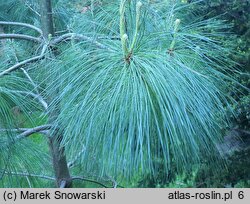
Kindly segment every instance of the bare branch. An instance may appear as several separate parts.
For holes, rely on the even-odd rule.
[[[21,68],[21,69],[25,75],[29,80],[33,86],[37,94],[38,95],[34,95],[32,92],[31,95],[32,96],[37,99],[38,99],[41,104],[44,108],[46,111],[48,107],[48,104],[47,103],[40,94],[37,87],[38,87],[32,79],[28,73],[25,69]],[[29,95],[29,92],[28,93]]]
[[[96,45],[100,48],[105,49],[109,49],[108,47],[98,42],[94,39],[90,37],[80,34],[72,33],[68,33],[63,35],[62,35],[52,40],[51,43],[52,46],[57,44],[63,41],[66,41],[74,39],[75,40],[82,41],[86,41],[91,42]]]
[[[36,42],[41,43],[42,41],[42,39],[40,38],[35,37],[27,35],[19,34],[0,34],[0,39],[14,39],[27,40]]]
[[[109,187],[97,181],[89,179],[82,177],[77,177],[79,176],[75,177],[72,177],[72,181],[75,180],[81,180],[93,183],[97,184],[105,188],[109,188]]]
[[[46,130],[50,130],[51,129],[51,125],[41,125],[43,126],[39,126],[32,128],[26,129],[25,131],[15,138],[15,140],[17,140],[25,138],[35,133],[38,133]]]
[[[38,55],[40,56],[36,56],[29,59],[23,61],[14,65],[8,69],[0,73],[0,77],[1,77],[10,73],[11,72],[16,70],[20,67],[29,63],[31,63],[39,60],[44,56]]]
[[[57,180],[55,178],[51,176],[35,174],[19,172],[8,172],[4,170],[0,170],[1,174],[6,175],[8,174],[16,176],[31,177],[37,177],[37,178],[49,180],[53,181]],[[109,188],[109,187],[97,181],[89,179],[82,177],[77,176],[73,176],[71,179],[73,180],[71,181],[76,180],[80,180],[89,182],[97,184],[105,188]],[[64,188],[65,186],[65,181],[62,181],[60,188]]]
[[[14,90],[16,91],[10,90],[8,90],[8,92],[13,93],[17,93],[33,97],[33,98],[38,100],[41,105],[42,105],[45,110],[49,109],[48,108],[48,104],[39,93],[37,94],[35,94],[31,92],[26,91],[22,91]]]
[[[31,130],[29,129],[31,128],[18,128],[16,129],[0,129],[0,132],[12,132],[21,133],[27,131]],[[46,135],[47,135],[49,130],[43,130],[39,131],[39,133]]]
[[[1,169],[1,173],[5,174],[9,174],[17,176],[22,176],[27,177],[31,176],[29,177],[35,177],[49,180],[53,180],[54,182],[55,178],[54,177],[43,175],[34,174],[19,172],[9,172],[2,170]]]
[[[8,69],[0,73],[0,77],[1,77],[8,74],[13,71],[14,71],[25,65],[29,63],[32,63],[37,61],[43,58],[44,58],[46,49],[47,49],[47,45],[44,45],[42,49],[42,51],[40,55],[38,56],[33,57],[18,63],[14,65]]]
[[[8,172],[4,170],[0,170],[0,172],[4,175],[9,174],[17,176],[30,177],[35,177],[39,178],[44,179],[55,181],[56,179],[53,177],[45,175],[41,175],[28,173],[18,172]],[[82,177],[77,176],[73,176],[71,179],[72,181],[75,180],[80,180],[93,183],[97,184],[105,188],[110,188],[104,184],[94,180]],[[62,181],[60,187],[60,188],[64,188],[65,186],[65,181]]]
[[[9,129],[0,129],[0,132],[17,132],[17,133],[21,132],[21,134],[20,134],[16,137],[15,137],[11,143],[13,143],[18,140],[25,138],[35,133],[45,133],[51,129],[52,125],[46,124],[48,125],[43,125],[31,128],[25,128]]]
[[[37,31],[38,32],[42,35],[43,34],[41,29],[37,27],[30,24],[17,22],[10,22],[4,21],[0,21],[0,25],[8,25],[21,26],[30,28]]]
[[[25,69],[21,68],[21,69],[26,77],[27,77],[33,86],[37,94],[39,93],[37,87],[38,87],[32,79],[28,73]]]
[[[48,135],[48,133],[52,126],[50,125],[44,125],[40,126],[32,128],[26,128],[8,129],[0,129],[0,133],[3,132],[7,132],[9,133],[14,132],[18,132],[16,133],[23,132],[17,136],[12,138],[12,139],[7,142],[5,147],[9,148],[8,147],[13,145],[17,142],[25,138],[26,138],[35,133],[41,133],[45,135]]]
[[[18,91],[7,90],[10,92],[19,93],[31,96],[36,99],[38,100],[45,110],[47,110],[48,106],[47,102],[46,102],[40,94],[37,88],[37,86],[32,79],[28,73],[25,69],[21,68],[21,69],[26,77],[27,77],[33,86],[37,94],[33,94],[32,92]],[[16,59],[17,64],[19,62],[16,52],[16,51],[13,47],[13,51]]]

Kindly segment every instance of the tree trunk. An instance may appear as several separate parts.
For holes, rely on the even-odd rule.
[[[49,136],[49,146],[52,157],[52,161],[56,179],[56,183],[57,187],[67,188],[72,186],[72,180],[70,175],[65,153],[65,148],[61,146],[61,142],[63,138],[63,133],[57,130],[52,130]],[[44,39],[48,41],[50,34],[52,38],[54,34],[54,30],[52,12],[51,4],[51,0],[40,0],[40,5],[41,23],[43,34]],[[60,111],[57,106],[54,111],[50,112],[48,120],[52,125],[55,120],[60,112]],[[49,103],[54,99],[49,98],[51,99],[48,99]],[[55,93],[56,94],[59,92]]]
[[[56,183],[57,187],[64,188],[68,188],[72,187],[72,182],[68,167],[66,158],[65,154],[65,150],[64,147],[60,147],[60,142],[62,139],[63,135],[60,133],[58,134],[54,132],[54,134],[49,136],[49,144],[50,150],[52,157],[52,161],[56,179]]]
[[[40,0],[40,5],[41,25],[43,33],[43,37],[47,40],[49,35],[53,36],[54,35],[54,31],[53,20],[52,13],[51,0]]]

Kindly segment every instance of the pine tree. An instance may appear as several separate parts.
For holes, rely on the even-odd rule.
[[[84,5],[61,0],[53,1],[49,0],[31,1],[19,1],[8,0],[1,2],[0,21],[1,58],[0,69],[0,175],[2,186],[8,187],[49,185],[40,181],[46,179],[55,181],[57,187],[72,187],[72,180],[92,181],[86,179],[86,175],[95,175],[107,178],[116,185],[115,179],[128,179],[137,174],[150,173],[153,177],[159,170],[159,162],[167,174],[174,164],[179,171],[186,170],[195,164],[199,164],[205,156],[220,158],[216,145],[222,140],[221,130],[228,124],[225,113],[225,108],[232,100],[227,91],[228,81],[234,80],[229,76],[234,63],[229,57],[230,49],[222,46],[221,38],[226,30],[225,24],[216,19],[199,20],[188,12],[188,4],[171,1],[139,1],[135,0],[107,1],[96,1],[92,0]],[[211,159],[211,163],[221,166],[215,160]]]

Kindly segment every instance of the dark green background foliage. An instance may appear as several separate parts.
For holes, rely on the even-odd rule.
[[[238,69],[247,74],[241,74],[237,75],[238,81],[246,87],[250,88],[250,81],[249,77],[250,65],[250,0],[230,0],[226,1],[220,0],[206,0],[196,4],[195,3],[192,9],[194,14],[198,16],[203,16],[203,18],[207,18],[212,17],[219,16],[220,19],[224,19],[229,24],[232,26],[230,30],[236,36],[232,38],[225,39],[225,44],[232,47],[236,54],[231,57],[239,63]],[[238,102],[237,104],[233,104],[233,108],[235,109],[236,119],[234,125],[238,128],[249,130],[250,124],[250,99],[249,92],[239,87],[238,93],[231,93]]]

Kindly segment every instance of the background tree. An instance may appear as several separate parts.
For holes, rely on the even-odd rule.
[[[188,7],[173,1],[152,2],[148,1],[85,1],[83,5],[62,1],[41,0],[39,5],[36,1],[8,1],[1,3],[1,23],[2,32],[0,36],[2,47],[0,70],[0,113],[1,139],[0,154],[1,181],[3,186],[47,186],[47,183],[41,183],[39,179],[55,180],[58,187],[71,187],[73,179],[97,182],[87,179],[86,175],[96,175],[97,179],[107,180],[117,187],[117,181],[131,179],[134,175],[149,173],[154,176],[160,171],[167,173],[174,167],[179,171],[189,170],[192,166],[201,162],[204,155],[210,155],[210,163],[221,169],[224,164],[216,162],[220,156],[216,146],[222,139],[221,129],[227,125],[227,121],[225,107],[233,100],[227,93],[228,82],[235,81],[229,76],[234,63],[229,57],[230,49],[223,47],[221,41],[227,27],[216,18],[201,20],[192,17],[192,23],[187,13]],[[48,162],[51,158],[53,166]]]

